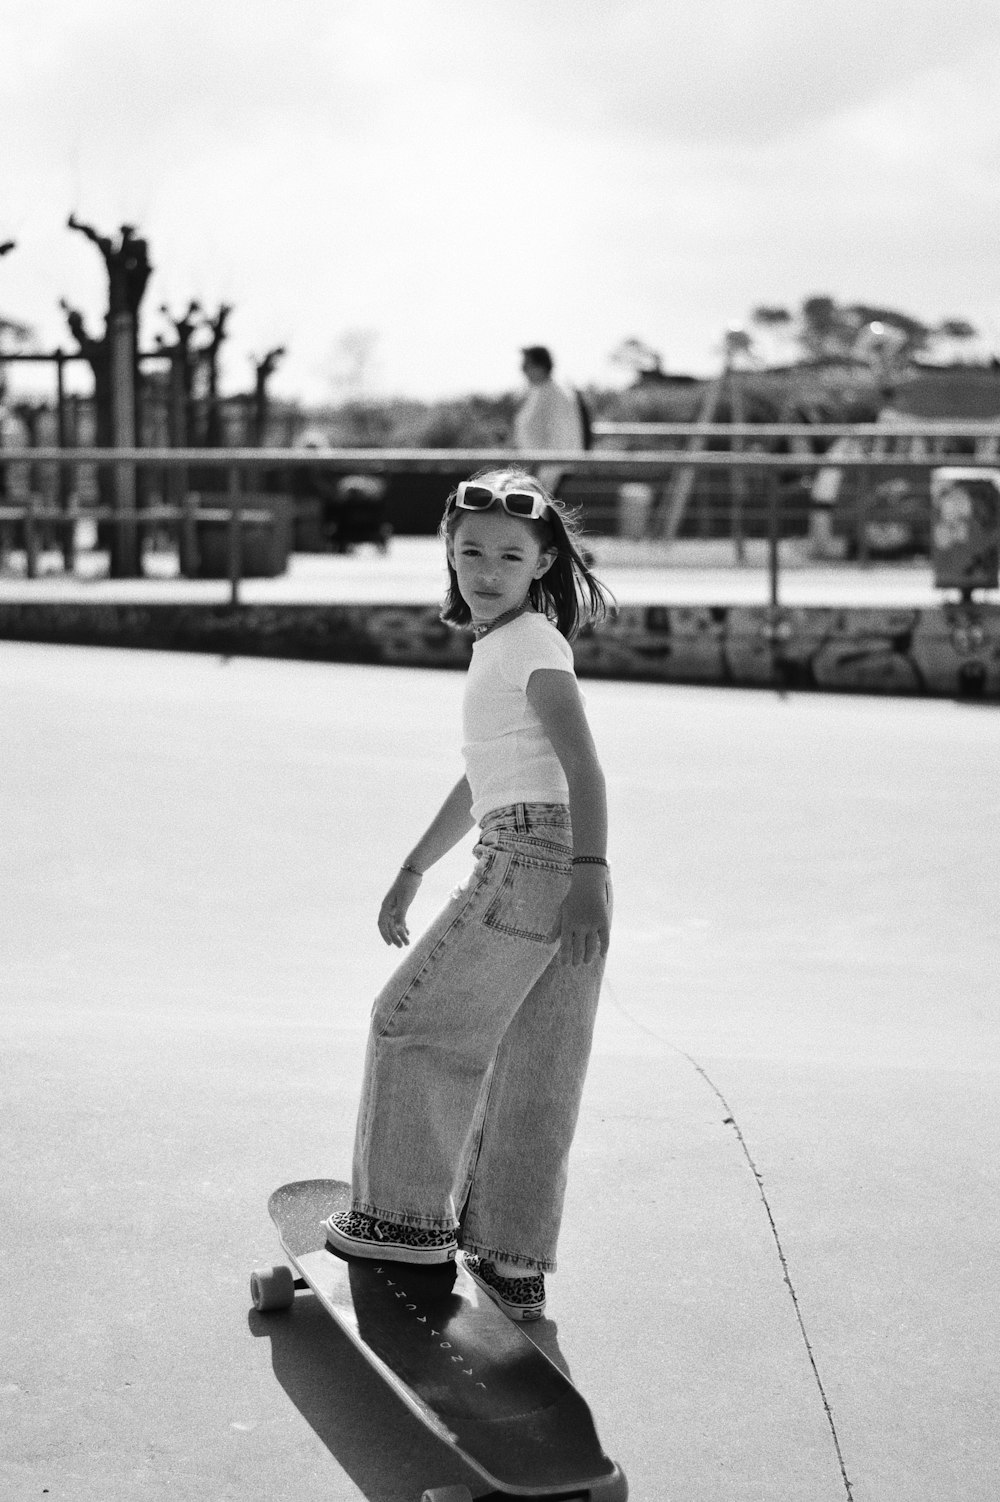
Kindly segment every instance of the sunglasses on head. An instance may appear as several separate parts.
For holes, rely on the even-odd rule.
[[[548,508],[548,501],[537,492],[514,488],[495,490],[479,481],[469,480],[460,483],[457,488],[455,503],[457,508],[472,511],[484,511],[490,509],[497,500],[511,516],[527,519],[540,519]]]

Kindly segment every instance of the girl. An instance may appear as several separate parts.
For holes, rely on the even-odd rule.
[[[441,619],[476,635],[463,706],[465,771],[422,837],[407,855],[381,906],[377,926],[387,945],[409,946],[406,916],[424,872],[479,823],[475,870],[385,985],[374,1006],[355,1142],[352,1209],[324,1222],[330,1245],[342,1254],[428,1264],[452,1261],[460,1246],[470,1275],[512,1319],[537,1319],[545,1309],[544,1272],[554,1270],[569,1150],[576,1122],[610,932],[611,898],[604,781],[578,690],[569,641],[586,621],[606,615],[611,596],[588,571],[564,508],[528,473],[512,467],[478,474],[450,495],[440,529],[446,547],[450,587]]]

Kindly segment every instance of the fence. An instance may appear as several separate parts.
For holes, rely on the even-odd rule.
[[[934,467],[974,464],[1000,465],[1000,422],[900,419],[867,424],[765,424],[595,423],[595,440],[618,447],[685,444],[685,451],[764,452],[801,459],[800,467],[787,457],[778,479],[782,537],[813,535],[817,518],[835,519],[846,556],[866,563],[873,548],[881,552],[930,552],[930,472]],[[671,541],[680,536],[729,538],[737,562],[743,562],[746,538],[767,535],[770,500],[763,472],[739,466],[725,471],[705,460],[678,466],[663,489],[652,515],[654,534]]]
[[[22,465],[28,478],[22,501],[12,501],[7,482],[7,504],[0,505],[0,532],[12,523],[23,529],[27,576],[34,578],[43,528],[60,536],[66,569],[74,568],[76,524],[89,519],[113,529],[124,577],[141,572],[141,538],[152,527],[174,528],[179,549],[191,531],[207,521],[229,526],[228,574],[231,600],[238,602],[246,527],[274,526],[274,511],[259,505],[260,482],[267,473],[318,470],[342,474],[401,475],[453,475],[512,462],[510,450],[418,449],[73,449],[42,447],[0,449],[0,469],[7,480]],[[766,536],[771,605],[779,605],[780,542],[791,505],[781,489],[782,476],[815,477],[820,471],[865,477],[907,468],[925,476],[943,464],[959,462],[965,468],[988,470],[1000,466],[1000,425],[957,421],[894,425],[690,424],[595,425],[596,437],[621,443],[642,442],[646,447],[517,454],[519,464],[564,466],[576,485],[638,484],[663,489],[667,501],[663,536],[676,537],[694,476],[711,473],[728,476],[731,534],[738,553],[744,533],[748,478],[754,483]],[[93,505],[93,476],[102,468],[128,480],[139,470],[161,475],[165,494],[168,476],[176,476],[184,502],[126,507]],[[209,507],[190,494],[182,481],[192,467],[226,472],[227,488]],[[828,511],[828,503],[797,499],[800,508]],[[48,498],[36,480],[47,475],[56,478]],[[115,486],[119,494],[136,494],[134,485]],[[674,446],[649,447],[657,439]]]

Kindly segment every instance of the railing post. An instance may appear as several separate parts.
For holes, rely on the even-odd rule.
[[[201,498],[199,494],[188,490],[185,482],[185,488],[179,496],[178,504],[182,514],[179,522],[178,543],[180,573],[184,577],[192,578],[197,577],[199,570],[199,557],[197,513]],[[171,468],[169,472],[171,479],[176,472]]]
[[[231,591],[230,602],[232,608],[236,609],[240,603],[240,582],[242,570],[242,526],[241,477],[239,467],[233,464],[228,471],[228,489],[230,509],[229,552],[229,571]]]
[[[855,536],[856,558],[859,563],[866,565],[870,562],[868,522],[870,486],[877,475],[877,470],[861,469],[855,472],[857,481],[855,508]],[[874,451],[874,440],[865,440],[864,451],[865,457]]]
[[[130,312],[118,312],[110,319],[108,334],[111,346],[112,418],[113,445],[117,448],[134,448],[137,442],[133,354],[134,318]],[[142,574],[140,532],[136,515],[137,501],[136,469],[135,464],[120,460],[113,465],[115,518],[110,563],[112,577],[135,578]]]
[[[747,475],[742,466],[734,465],[730,470],[730,528],[736,564],[742,566],[746,560],[744,516],[747,491]],[[739,373],[730,368],[727,373],[730,401],[730,414],[732,423],[742,425],[745,417],[742,383]],[[744,441],[741,436],[731,440],[730,449],[733,454],[741,454],[744,448]]]
[[[35,579],[38,575],[38,556],[39,552],[38,535],[35,518],[35,496],[29,485],[25,496],[23,525],[26,561],[26,574],[28,579]]]
[[[766,485],[768,528],[768,548],[770,603],[772,610],[777,610],[779,606],[780,538],[780,517],[779,492],[777,472],[770,467],[766,472]]]
[[[60,462],[57,467],[56,495],[58,507],[67,517],[60,527],[60,536],[64,570],[67,574],[74,572],[76,564],[76,521],[70,514],[70,503],[71,493],[66,465]],[[65,372],[66,354],[60,347],[56,352],[57,398],[57,443],[60,450],[66,449],[68,433],[66,410]]]

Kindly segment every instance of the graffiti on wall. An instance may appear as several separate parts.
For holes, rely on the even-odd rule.
[[[583,633],[573,648],[580,676],[753,687],[961,697],[1000,700],[1000,606],[969,603],[923,609],[624,606],[613,620]],[[464,668],[470,660],[471,638],[442,624],[435,606],[198,605],[12,602],[0,605],[0,638],[216,652],[225,655],[265,655],[402,666]]]
[[[624,606],[615,621],[581,638],[574,649],[580,673],[601,676],[767,687],[805,688],[880,693],[1000,698],[1000,606],[948,605],[933,609],[841,608],[694,607]]]

